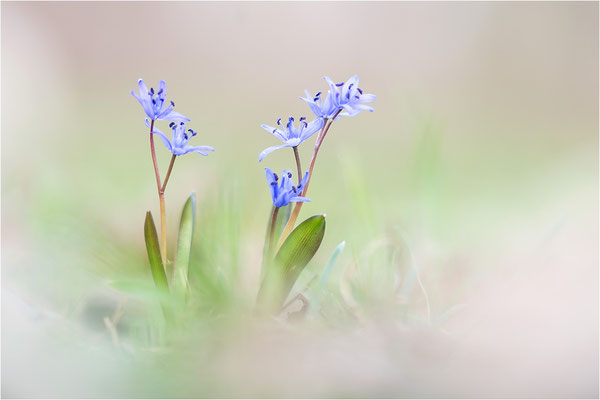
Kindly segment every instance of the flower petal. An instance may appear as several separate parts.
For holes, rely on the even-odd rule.
[[[360,96],[360,98],[356,101],[359,103],[365,103],[372,102],[376,100],[376,95],[372,94],[364,94]]]
[[[286,144],[275,146],[270,147],[264,150],[260,153],[258,161],[260,162],[269,154],[276,150],[287,147],[293,147],[288,144],[286,142]]]
[[[143,95],[139,96],[133,91],[129,92],[136,98],[142,107],[143,107],[144,111],[148,117],[154,119],[153,111],[149,101],[147,95],[145,96]]]
[[[179,122],[188,122],[191,120],[190,119],[179,113],[174,111],[170,111],[167,115],[162,116],[158,119],[166,121]]]
[[[312,201],[308,198],[299,196],[294,197],[290,198],[289,202],[310,202]]]
[[[315,101],[309,98],[306,98],[300,97],[301,100],[305,101],[311,110],[315,115],[315,116],[319,117],[323,115],[323,112],[321,108]]]
[[[153,129],[152,133],[157,134],[160,138],[165,146],[166,146],[168,150],[172,152],[173,150],[171,143],[164,133],[160,131],[157,127],[153,127]],[[148,119],[145,119],[145,123],[148,128],[150,128],[150,123]]]
[[[322,128],[324,120],[320,117],[315,119],[309,123],[307,125],[302,132],[301,141],[304,141],[310,137],[316,132]]]
[[[338,87],[336,85],[328,76],[325,76],[324,79],[326,81],[330,88],[330,90],[332,94],[337,93],[339,93]]]
[[[190,152],[195,152],[204,156],[208,155],[207,151],[215,151],[213,147],[209,146],[193,146],[185,145],[182,150],[182,154],[186,154]]]
[[[346,99],[352,97],[352,94],[356,92],[358,87],[359,79],[357,75],[355,75],[347,80],[344,84],[342,88],[341,95],[342,93],[342,99]]]
[[[265,130],[270,133],[278,139],[283,142],[286,142],[287,139],[285,133],[279,129],[270,126],[262,123],[261,127]]]
[[[145,84],[141,78],[138,81],[138,87],[140,96],[147,96],[149,91],[148,88]]]

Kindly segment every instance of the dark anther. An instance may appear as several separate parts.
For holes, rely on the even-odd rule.
[[[305,120],[306,118],[307,117],[302,117],[298,120],[301,122]]]
[[[320,91],[317,93],[316,93],[315,97],[318,97],[316,98],[321,97],[319,96],[323,93]]]
[[[288,172],[287,174],[288,178],[292,178],[292,176],[291,172]]]
[[[187,134],[184,133],[184,139],[187,140],[188,140],[188,138]]]
[[[169,125],[169,127],[174,128],[172,127],[176,124],[173,122],[172,121]]]
[[[150,92],[153,96],[154,94],[155,93],[153,88],[152,89],[151,87]]]
[[[278,181],[279,178],[277,174],[275,173],[273,173],[275,181]]]
[[[294,120],[294,118],[293,117],[289,117],[289,122],[293,122]]]
[[[277,183],[275,180],[274,182],[269,183],[272,185],[275,185],[276,187]]]
[[[280,117],[277,121],[277,125],[281,125],[281,119]]]
[[[276,128],[272,130],[274,131],[271,133],[275,134],[277,130]]]
[[[180,122],[180,125],[183,126],[186,124],[184,122]]]
[[[170,101],[170,104],[174,107],[175,107],[175,103],[172,101]]]
[[[154,99],[152,99],[152,103],[155,104],[156,104],[156,100]]]
[[[297,188],[294,186],[292,186],[292,191],[295,193],[297,193]]]
[[[363,92],[360,88],[357,88],[358,91],[362,96]]]
[[[342,82],[335,85],[338,87],[340,87],[344,85],[344,82]]]

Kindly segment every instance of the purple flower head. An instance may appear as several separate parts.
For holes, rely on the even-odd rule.
[[[339,109],[333,103],[331,94],[332,93],[328,92],[323,101],[322,96],[322,92],[318,92],[313,98],[308,91],[309,90],[305,90],[306,98],[299,97],[307,103],[311,110],[317,117],[327,119],[331,119]]]
[[[167,104],[166,103],[166,83],[162,80],[159,82],[158,91],[155,92],[154,88],[148,89],[142,79],[139,79],[138,84],[139,94],[137,94],[133,91],[130,92],[138,101],[142,106],[147,116],[153,121],[158,120],[181,122],[187,122],[191,120],[178,112],[172,111],[175,105],[173,101]]]
[[[268,168],[265,168],[266,176],[270,189],[272,199],[274,207],[281,207],[285,206],[291,202],[310,202],[309,198],[299,196],[306,185],[309,173],[307,171],[298,186],[294,186],[291,173],[284,170],[283,169],[280,182],[278,175]]]
[[[276,150],[287,147],[296,147],[315,133],[323,126],[323,119],[318,118],[308,123],[306,122],[306,118],[302,117],[300,118],[298,128],[294,127],[294,117],[289,117],[288,123],[284,126],[280,118],[277,122],[278,128],[263,124],[260,126],[285,144],[270,147],[262,151],[259,156],[259,162],[263,160],[267,155]]]
[[[366,94],[358,87],[359,81],[358,75],[350,78],[345,82],[336,84],[328,76],[323,77],[329,86],[329,90],[324,100],[321,100],[321,95],[320,91],[312,100],[308,91],[305,91],[307,97],[302,99],[307,103],[315,115],[322,118],[331,119],[341,108],[345,111],[339,115],[352,117],[364,110],[372,112],[375,110],[366,104],[376,100],[376,96],[372,94]]]
[[[197,132],[191,129],[186,129],[185,122],[171,122],[169,126],[171,127],[173,132],[172,136],[172,140],[170,140],[156,127],[153,128],[153,133],[159,135],[159,136],[164,144],[170,152],[177,156],[181,156],[190,152],[195,152],[205,156],[208,155],[207,151],[216,151],[212,146],[191,146],[187,144],[191,138],[197,135]],[[145,120],[146,126],[150,127],[150,123],[148,119]]]

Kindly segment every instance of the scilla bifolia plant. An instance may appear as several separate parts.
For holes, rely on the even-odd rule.
[[[150,210],[146,214],[144,230],[146,244],[152,275],[156,286],[164,295],[169,292],[169,284],[166,272],[168,259],[167,254],[165,195],[165,191],[177,156],[181,156],[190,152],[195,152],[205,156],[208,155],[207,151],[215,151],[211,146],[193,146],[187,145],[191,138],[197,135],[196,131],[186,128],[185,124],[191,120],[178,112],[172,111],[175,105],[173,101],[166,102],[166,83],[160,80],[157,92],[153,87],[149,89],[140,78],[138,84],[139,93],[130,92],[141,104],[147,116],[145,123],[149,130],[150,149],[155,175],[160,206],[161,232],[161,239],[159,244],[156,228]],[[185,204],[182,215],[180,224],[176,258],[176,264],[173,276],[173,285],[178,288],[178,293],[184,296],[189,291],[187,276],[195,215],[195,197],[192,193]],[[173,154],[163,182],[161,179],[156,156],[154,141],[154,134],[159,136],[164,145]],[[154,125],[159,120],[170,122],[169,126],[173,132],[171,140]],[[169,312],[163,302],[163,310],[168,318]]]
[[[320,91],[313,97],[306,90],[306,98],[302,98],[316,116],[310,123],[303,117],[299,118],[297,125],[291,116],[285,125],[280,118],[275,127],[263,125],[261,126],[284,144],[269,147],[259,154],[259,163],[273,151],[288,147],[292,149],[296,164],[297,176],[295,181],[292,173],[284,170],[279,175],[268,168],[264,168],[273,206],[267,231],[263,253],[263,276],[257,299],[258,310],[271,314],[277,314],[300,274],[319,248],[325,233],[325,214],[312,216],[295,227],[296,221],[303,203],[311,201],[306,196],[317,155],[332,124],[340,116],[354,116],[364,110],[373,111],[367,104],[375,100],[375,95],[364,93],[358,86],[358,77],[354,76],[345,82],[337,84],[325,76],[329,89],[324,97]],[[181,218],[173,278],[170,286],[166,273],[167,261],[166,215],[164,194],[176,157],[192,152],[207,155],[207,151],[214,151],[213,147],[205,146],[194,147],[187,144],[196,132],[184,126],[190,119],[172,110],[175,103],[166,101],[166,83],[160,80],[158,91],[148,88],[140,78],[138,84],[140,93],[130,92],[140,102],[148,118],[144,121],[149,129],[150,146],[158,192],[161,217],[161,236],[160,243],[151,213],[147,211],[144,231],[151,271],[156,287],[165,295],[169,294],[171,285],[175,287],[177,296],[185,300],[189,290],[187,275],[195,218],[195,196],[191,194],[185,204]],[[161,181],[155,153],[154,135],[158,135],[172,156],[164,181]],[[298,146],[318,132],[308,170],[303,175]],[[170,122],[169,126],[172,130],[171,141],[154,124],[160,120]],[[162,302],[163,310],[167,319],[173,316],[167,302]],[[336,255],[342,250],[339,246]]]
[[[295,224],[303,203],[310,201],[306,196],[317,155],[332,124],[340,116],[354,116],[364,110],[373,111],[367,104],[375,100],[377,96],[365,93],[358,87],[358,76],[354,76],[344,82],[336,84],[328,77],[324,78],[330,87],[323,100],[321,91],[313,97],[306,91],[306,98],[302,98],[308,105],[317,118],[307,123],[305,117],[300,117],[298,127],[294,126],[294,118],[290,117],[284,126],[280,118],[275,127],[263,124],[262,128],[284,143],[270,147],[259,153],[259,163],[271,152],[289,146],[293,150],[299,182],[295,186],[291,172],[283,170],[280,177],[268,168],[265,168],[267,181],[269,186],[273,203],[273,207],[265,241],[265,249],[263,253],[263,278],[257,300],[260,309],[269,313],[276,313],[281,309],[282,305],[300,274],[319,248],[325,232],[325,215],[315,215],[302,222],[294,229]],[[298,146],[311,137],[319,130],[308,169],[303,176]],[[291,209],[291,203],[295,203],[293,211]]]

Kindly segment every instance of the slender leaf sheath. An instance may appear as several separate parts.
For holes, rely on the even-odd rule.
[[[292,203],[285,206],[280,208],[276,218],[275,227],[273,235],[274,240],[275,244],[279,239],[284,227],[287,223],[291,214],[292,208]],[[261,279],[263,279],[267,270],[267,266],[271,260],[273,254],[269,254],[269,239],[271,236],[271,231],[272,225],[271,220],[267,226],[267,231],[265,237],[265,244],[263,250],[263,261],[261,271]],[[271,210],[271,215],[273,212]],[[274,247],[274,244],[271,245]]]
[[[260,310],[275,314],[281,307],[300,274],[305,267],[313,257],[320,246],[325,232],[325,215],[317,215],[309,218],[295,228],[282,245],[272,262],[268,263],[265,276],[258,294],[257,303]]]
[[[169,288],[167,279],[164,268],[162,263],[158,237],[155,225],[150,210],[146,214],[144,229],[144,234],[150,267],[153,279],[157,288],[161,291],[168,292]]]

